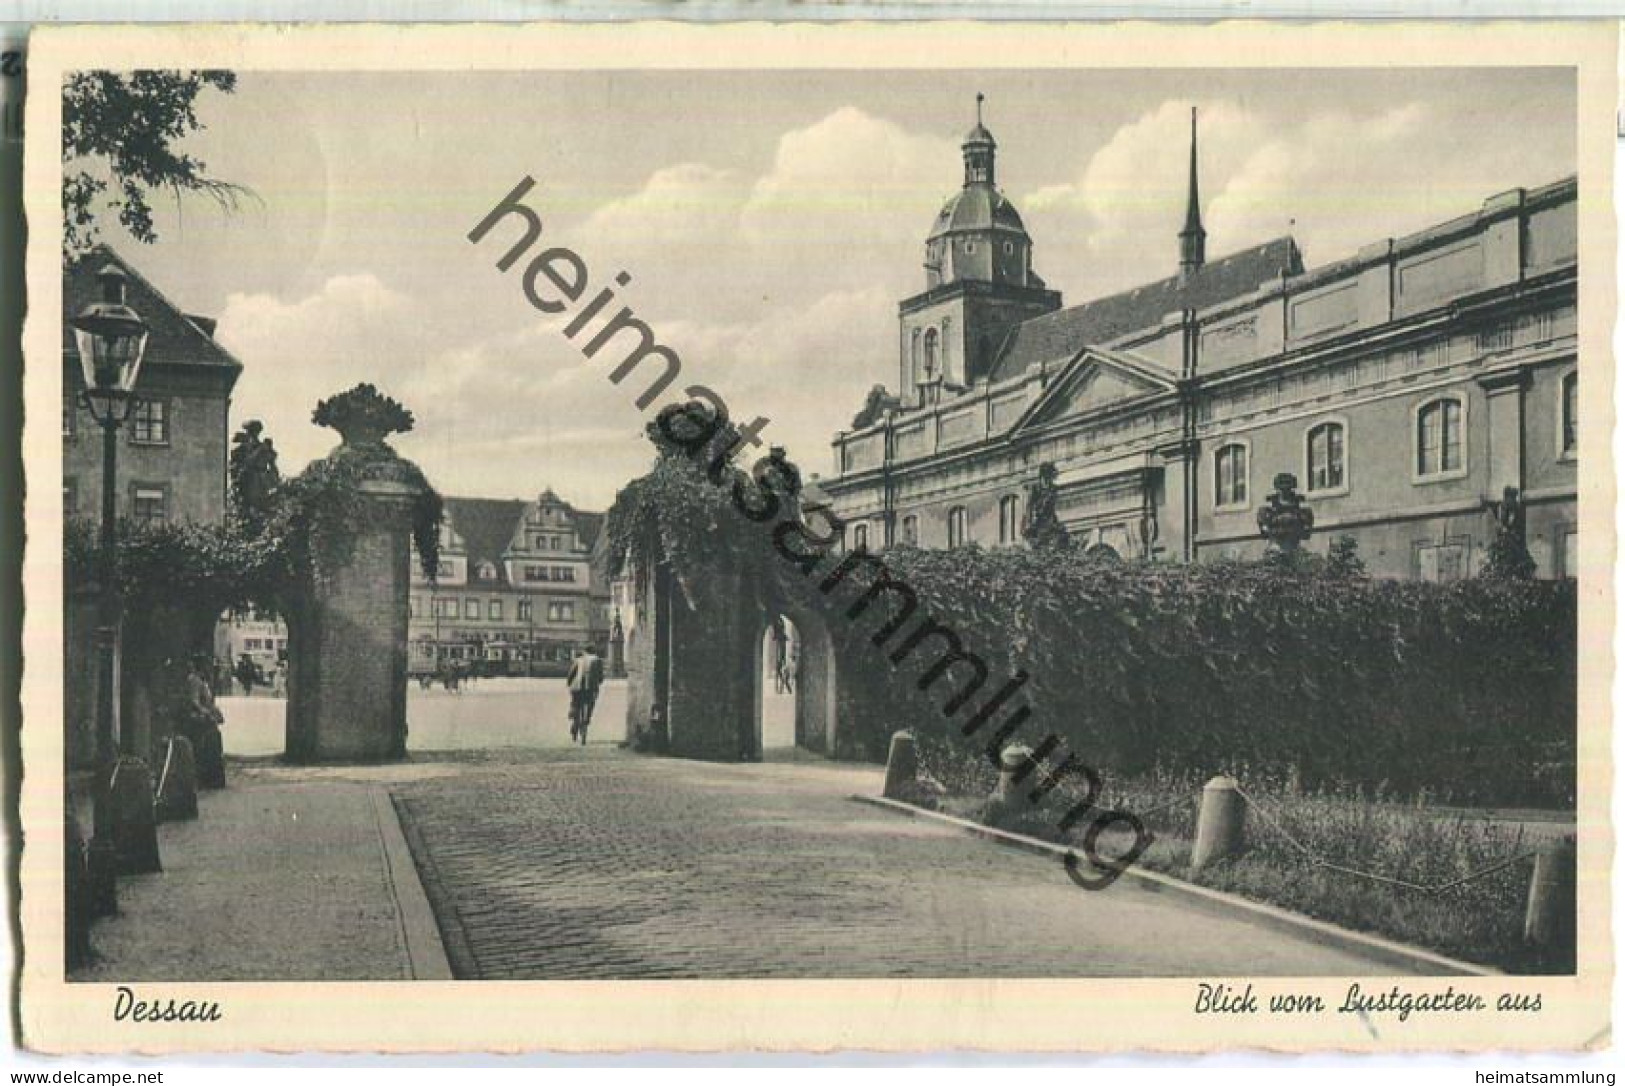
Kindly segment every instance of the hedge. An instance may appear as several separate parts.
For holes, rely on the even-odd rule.
[[[843,677],[867,751],[883,751],[890,730],[909,725],[927,739],[978,750],[1017,704],[1031,705],[1032,715],[1013,737],[1033,745],[1052,732],[1101,773],[1265,771],[1304,782],[1365,785],[1442,802],[1572,804],[1576,719],[1576,593],[1573,581],[1468,580],[1447,584],[1375,581],[1319,565],[1295,568],[1272,562],[1180,566],[1093,561],[1074,550],[982,549],[973,546],[945,551],[897,548],[882,555],[892,580],[906,582],[919,598],[920,612],[880,649],[871,640],[898,605],[884,592],[855,620],[846,613],[870,580],[863,573],[819,598],[837,639]],[[921,692],[917,682],[944,651],[941,637],[928,638],[898,664],[888,658],[927,613],[988,664],[990,675],[980,692],[949,718],[942,709],[971,673],[962,663]],[[1019,668],[1031,677],[991,723],[967,739],[959,728]]]

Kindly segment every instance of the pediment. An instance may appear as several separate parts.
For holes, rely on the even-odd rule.
[[[1038,426],[1072,417],[1087,415],[1117,404],[1173,391],[1175,386],[1171,375],[1163,375],[1153,363],[1112,356],[1091,349],[1085,351],[1068,363],[1062,373],[1031,406],[1016,428]]]

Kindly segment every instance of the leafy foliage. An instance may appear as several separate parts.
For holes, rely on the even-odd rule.
[[[621,489],[606,519],[610,576],[632,569],[641,594],[646,578],[661,564],[670,567],[686,600],[696,605],[710,586],[718,583],[715,573],[720,570],[743,575],[745,582],[759,589],[773,584],[783,562],[771,550],[769,527],[744,515],[733,497],[736,490],[754,502],[760,490],[750,474],[732,465],[726,456],[739,440],[738,430],[714,408],[694,401],[666,408],[645,429],[658,454],[650,471]],[[781,500],[776,519],[795,515],[800,484],[799,472],[776,450],[773,486],[789,500]]]
[[[150,243],[158,239],[148,195],[155,189],[167,189],[176,194],[203,193],[224,209],[235,209],[247,189],[209,177],[205,162],[176,148],[181,139],[204,128],[196,114],[196,99],[206,88],[233,94],[237,76],[231,71],[180,71],[146,70],[125,73],[97,70],[70,73],[64,81],[62,126],[63,194],[66,256],[82,253],[96,242],[99,233],[94,206],[112,188],[109,202],[119,221],[139,242]]]
[[[1209,775],[1241,766],[1296,776],[1308,787],[1339,780],[1413,794],[1425,788],[1456,801],[1571,802],[1576,712],[1576,596],[1574,582],[1473,580],[1443,585],[1354,579],[1323,563],[1225,563],[1189,566],[1090,562],[1070,551],[982,550],[973,547],[946,551],[895,550],[884,556],[893,579],[909,583],[927,612],[988,663],[990,678],[975,705],[1020,669],[1031,675],[1020,693],[1034,711],[1021,736],[1029,741],[1053,731],[1089,765],[1118,774],[1142,774],[1157,766]],[[915,681],[942,650],[896,666],[868,640],[894,605],[884,596],[859,623],[834,610],[829,621],[844,645],[842,678],[861,685],[865,719],[884,732],[907,721],[925,736],[974,751],[985,745],[993,726],[967,740],[941,710],[949,692],[969,675],[963,664],[923,693]]]
[[[182,599],[210,616],[255,605],[268,608],[286,582],[287,555],[283,540],[275,535],[250,537],[236,524],[147,524],[125,520],[119,525],[115,553],[116,583],[128,610],[141,610]],[[97,526],[77,517],[68,521],[64,528],[65,574],[69,586],[99,584],[103,576]]]
[[[284,483],[278,491],[278,514],[273,531],[287,541],[291,575],[308,576],[320,581],[325,573],[348,560],[355,538],[369,525],[370,507],[360,490],[361,483],[383,475],[416,488],[411,511],[411,533],[425,577],[433,582],[438,574],[440,529],[443,518],[443,500],[418,468],[384,444],[343,445],[327,457],[311,463],[300,475]]]

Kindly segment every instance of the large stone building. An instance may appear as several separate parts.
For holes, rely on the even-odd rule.
[[[70,320],[90,302],[101,299],[100,274],[110,267],[124,274],[125,302],[150,325],[143,363],[136,387],[138,401],[119,435],[115,491],[118,516],[144,522],[219,521],[226,514],[229,399],[243,366],[214,339],[215,321],[183,312],[108,245],[99,245],[73,264],[63,278],[63,491],[65,515],[99,519],[102,487],[102,434],[79,399],[84,384]]]
[[[447,497],[437,584],[429,584],[414,553],[409,627],[410,669],[417,674],[433,671],[439,662],[485,660],[507,674],[563,675],[574,650],[591,643],[601,655],[608,655],[611,624],[609,587],[602,570],[602,514],[577,510],[548,488],[534,501]]]
[[[836,475],[821,482],[848,525],[847,545],[1000,545],[1019,541],[1026,494],[1043,464],[1055,464],[1059,514],[1075,539],[1128,556],[1178,561],[1257,555],[1264,545],[1255,519],[1277,473],[1292,472],[1318,519],[1312,548],[1351,534],[1369,570],[1382,576],[1452,579],[1481,569],[1494,528],[1486,503],[1515,486],[1525,506],[1529,547],[1544,577],[1575,574],[1577,389],[1576,180],[1491,195],[1478,210],[1404,238],[1376,240],[1350,259],[1307,271],[1290,236],[1209,260],[1200,212],[1193,112],[1188,215],[1169,249],[1173,275],[1126,292],[1069,307],[1033,270],[1033,242],[1015,208],[996,186],[994,138],[979,122],[964,141],[964,187],[941,209],[925,241],[925,289],[900,303],[896,393],[879,395],[835,442]]]

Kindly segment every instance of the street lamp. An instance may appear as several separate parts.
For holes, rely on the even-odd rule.
[[[86,305],[72,321],[83,374],[82,402],[103,432],[103,482],[100,537],[101,590],[95,639],[98,673],[96,732],[96,777],[93,836],[89,849],[90,906],[98,916],[117,911],[116,877],[119,861],[116,841],[117,819],[113,805],[113,779],[120,765],[114,737],[114,700],[117,695],[115,649],[120,613],[116,557],[116,432],[128,420],[135,405],[134,391],[148,337],[148,325],[124,303],[126,273],[111,263],[96,274],[102,289],[102,300]],[[130,735],[124,735],[121,744],[129,755]]]

